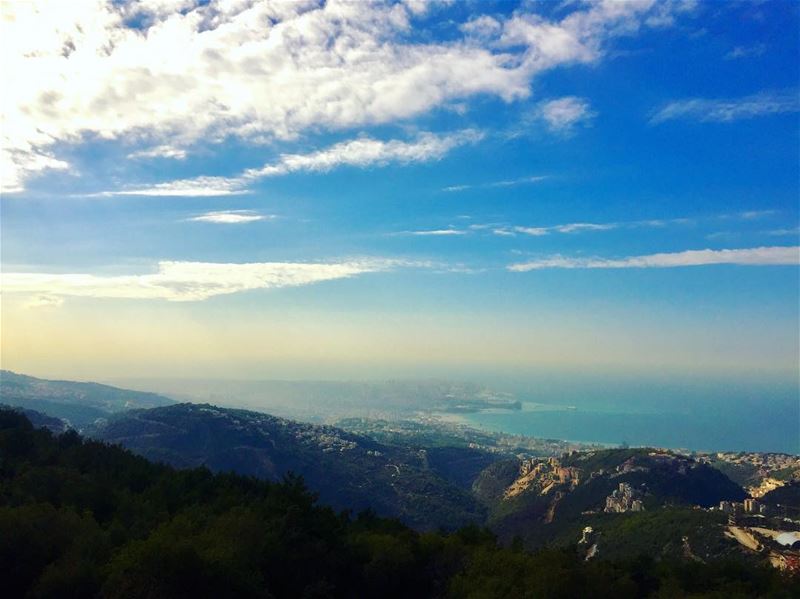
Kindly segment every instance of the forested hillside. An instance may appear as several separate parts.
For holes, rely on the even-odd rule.
[[[0,409],[0,569],[5,597],[505,597],[616,597],[668,596],[789,597],[800,594],[800,584],[775,570],[734,561],[705,564],[641,559],[620,562],[594,561],[587,563],[572,548],[526,553],[517,546],[499,548],[491,534],[473,526],[451,534],[414,532],[396,521],[378,518],[368,512],[353,516],[320,505],[296,477],[275,483],[200,469],[177,471],[165,465],[153,464],[122,449],[83,439],[72,431],[57,436],[45,429],[35,429],[20,412]]]
[[[386,445],[364,436],[349,433],[335,427],[309,424],[251,411],[217,407],[205,404],[178,404],[172,406],[129,412],[90,430],[92,435],[102,440],[119,444],[149,459],[184,468],[205,466],[216,472],[231,471],[276,482],[289,472],[301,474],[311,489],[320,495],[322,501],[339,509],[372,509],[380,515],[399,518],[405,523],[419,529],[455,528],[473,522],[483,522],[486,510],[469,494],[469,482],[464,486],[448,481],[454,469],[445,467],[459,456],[428,455],[410,447]],[[472,457],[472,452],[465,449],[453,451]]]

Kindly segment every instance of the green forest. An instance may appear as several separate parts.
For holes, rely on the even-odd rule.
[[[733,559],[711,563],[659,560],[644,556],[616,561],[597,559],[585,562],[574,548],[545,548],[534,553],[524,551],[519,541],[501,547],[489,531],[472,525],[453,532],[416,532],[398,522],[366,513],[337,512],[320,504],[301,479],[290,475],[278,484],[232,474],[213,474],[205,469],[178,470],[148,461],[118,447],[88,440],[71,431],[58,435],[34,427],[22,413],[5,409],[0,410],[0,569],[4,597],[107,597],[111,598],[224,597],[467,597],[479,598],[566,597],[800,597],[800,582],[772,569]]]

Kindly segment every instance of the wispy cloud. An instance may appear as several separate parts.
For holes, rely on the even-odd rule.
[[[414,231],[410,231],[406,234],[417,236],[452,236],[465,235],[468,231],[457,229],[451,229],[446,229],[422,230]]]
[[[64,299],[61,297],[50,295],[46,295],[36,295],[31,298],[25,303],[25,307],[31,309],[54,308],[58,308],[64,303]]]
[[[744,211],[737,213],[733,215],[725,215],[724,218],[736,218],[744,220],[756,220],[767,217],[772,216],[778,213],[778,211],[771,209],[764,209],[762,210],[752,210]]]
[[[725,60],[732,60],[762,56],[766,52],[767,48],[765,44],[757,44],[749,46],[737,46],[730,50],[725,56]]]
[[[604,224],[592,223],[570,223],[549,227],[530,227],[518,226],[513,228],[513,231],[524,234],[534,236],[540,236],[552,233],[560,233],[565,234],[578,233],[588,231],[603,231],[615,229],[620,227],[620,223],[608,223]]]
[[[675,226],[688,226],[721,221],[752,221],[778,214],[778,211],[765,209],[690,218],[685,217],[650,219],[601,223],[587,222],[575,222],[544,226],[517,225],[499,222],[473,223],[461,229],[451,225],[445,228],[395,233],[391,235],[454,235],[489,234],[497,236],[512,237],[519,235],[541,237],[556,234],[571,235],[583,233],[622,230],[651,229],[660,229]],[[712,234],[706,238],[722,237],[730,233]]]
[[[791,113],[800,111],[800,93],[796,90],[779,92],[764,92],[740,98],[730,99],[715,99],[693,98],[670,102],[665,106],[654,113],[650,120],[650,124],[657,124],[672,120],[694,120],[702,122],[727,122],[785,113]]]
[[[596,112],[592,110],[589,103],[586,99],[573,96],[569,96],[542,102],[536,107],[535,116],[543,120],[551,131],[562,133],[571,133],[580,124],[586,125],[596,116]]]
[[[407,164],[439,160],[456,147],[480,141],[483,137],[483,133],[472,128],[451,133],[439,135],[427,132],[421,134],[414,140],[409,142],[398,140],[385,141],[368,138],[360,138],[339,143],[320,151],[308,154],[283,154],[277,162],[260,168],[247,170],[243,174],[243,178],[248,179],[277,176],[299,171],[310,172],[326,172],[340,166],[352,166],[359,167],[382,166],[391,163]]]
[[[623,221],[604,223],[578,222],[546,226],[497,225],[493,227],[492,231],[495,235],[508,236],[519,234],[537,237],[553,234],[572,234],[586,232],[609,231],[623,229],[662,228],[678,225],[688,226],[705,221],[730,220],[751,221],[771,216],[779,213],[774,210],[753,210],[729,214],[725,214],[695,218],[687,218],[683,217],[660,219],[651,219],[632,221]]]
[[[129,187],[125,189],[104,191],[88,195],[98,197],[129,196],[178,197],[216,197],[247,194],[251,192],[244,187],[243,181],[237,178],[213,177],[197,177],[199,178],[178,180],[150,185]]]
[[[102,276],[86,273],[60,274],[21,272],[2,273],[2,288],[4,293],[23,293],[45,298],[49,305],[57,305],[58,298],[71,297],[144,299],[161,299],[171,301],[197,301],[220,295],[231,294],[250,290],[302,286],[320,282],[354,277],[362,274],[384,271],[397,267],[417,265],[406,261],[386,259],[364,259],[329,263],[302,263],[280,262],[254,263],[214,263],[167,261],[159,262],[156,273],[113,276]]]
[[[508,229],[502,228],[496,228],[491,230],[494,235],[501,236],[505,236],[512,237],[515,235],[514,232]]]
[[[511,236],[517,234],[539,237],[555,233],[560,234],[572,234],[586,232],[608,231],[622,228],[661,227],[673,224],[690,222],[686,219],[656,219],[639,221],[603,223],[576,222],[549,226],[513,226],[499,227],[492,229],[495,235]]]
[[[475,189],[500,188],[535,183],[548,179],[549,175],[540,175],[538,176],[530,176],[513,179],[496,181],[476,184],[467,184],[453,185],[441,189],[445,192],[456,192]]]
[[[769,230],[764,233],[771,236],[792,236],[796,237],[800,236],[800,226],[793,228],[788,228]]]
[[[132,195],[145,196],[222,196],[249,193],[247,186],[260,179],[285,175],[297,172],[327,172],[339,167],[346,166],[361,168],[399,164],[421,163],[439,160],[452,150],[460,146],[478,142],[484,133],[471,129],[446,134],[422,133],[411,141],[395,140],[384,141],[365,137],[341,142],[319,151],[305,154],[282,154],[278,160],[258,168],[248,169],[233,177],[203,177],[179,180],[121,190],[100,192],[100,196]]]
[[[230,210],[226,211],[212,211],[186,219],[190,221],[218,224],[244,224],[257,221],[274,219],[275,215],[270,215],[260,214],[251,210]]]
[[[729,249],[717,250],[707,249],[636,256],[619,259],[568,257],[557,255],[510,265],[506,269],[516,272],[523,272],[546,269],[613,269],[636,268],[667,268],[727,264],[755,266],[781,265],[800,266],[800,247],[762,247],[742,249]]]

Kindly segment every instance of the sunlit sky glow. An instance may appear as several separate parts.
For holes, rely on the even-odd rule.
[[[560,370],[723,376],[731,372],[796,383],[798,375],[800,83],[800,7],[796,2],[584,1],[546,2],[376,2],[147,0],[139,2],[2,2],[2,357],[3,367],[33,374],[104,379],[129,376],[355,378]]]

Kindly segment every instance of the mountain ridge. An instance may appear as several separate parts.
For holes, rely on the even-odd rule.
[[[91,424],[99,418],[104,418],[111,414],[131,409],[156,407],[173,404],[174,400],[155,393],[135,391],[93,382],[83,382],[43,379],[6,370],[0,370],[0,400],[8,405],[31,409],[66,420],[71,426],[80,429]]]
[[[449,482],[428,465],[424,455],[411,448],[393,447],[331,426],[308,424],[247,410],[219,407],[208,404],[177,404],[118,414],[88,429],[86,433],[95,438],[123,446],[149,459],[184,468],[203,466],[217,472],[231,471],[275,482],[290,471],[302,475],[311,489],[318,493],[322,501],[339,509],[374,509],[379,515],[395,517],[419,529],[454,528],[471,522],[482,521],[485,516],[483,508],[468,492]]]

